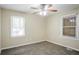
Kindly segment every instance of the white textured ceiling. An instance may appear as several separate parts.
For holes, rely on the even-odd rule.
[[[18,11],[27,12],[34,12],[34,10],[29,8],[31,7],[30,6],[38,7],[40,5],[38,4],[0,4],[0,7],[3,8],[14,10]],[[54,6],[53,4],[54,8],[58,9],[58,11],[63,11],[61,12],[65,11],[69,11],[76,8],[79,8],[79,4],[54,4]]]

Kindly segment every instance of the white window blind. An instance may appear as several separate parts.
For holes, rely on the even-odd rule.
[[[25,24],[24,17],[16,16],[11,16],[11,35],[12,37],[23,36],[25,35]]]

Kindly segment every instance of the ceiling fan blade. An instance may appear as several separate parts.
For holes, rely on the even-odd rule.
[[[48,10],[52,12],[57,12],[59,10]]]
[[[51,7],[50,7],[49,6],[48,11],[55,12],[59,11],[55,8]]]
[[[31,13],[33,14],[37,14],[39,12],[37,11],[35,12]]]
[[[38,9],[40,8],[32,7],[30,8],[33,9]]]

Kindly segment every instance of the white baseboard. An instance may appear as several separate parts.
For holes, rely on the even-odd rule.
[[[45,40],[39,40],[41,41],[36,40],[38,41],[31,42],[25,43],[27,44],[23,43],[25,44],[20,44],[15,46],[5,47],[6,48],[1,48],[1,50],[13,48],[22,46],[31,44],[36,43],[43,42]]]
[[[1,50],[12,48],[22,46],[31,44],[36,43],[42,42],[46,40],[39,40],[41,41],[30,42],[26,44],[22,44],[14,46],[7,47],[3,48],[1,48],[0,52],[1,54]],[[47,42],[53,43],[61,46],[69,48],[74,50],[79,51],[79,49],[74,48],[69,46],[65,46],[65,45],[54,42],[47,40]]]
[[[78,51],[79,51],[79,49],[78,49],[68,46],[61,44],[54,42],[47,40],[48,42],[52,43],[65,47]]]
[[[1,48],[0,50],[0,55],[1,53]]]

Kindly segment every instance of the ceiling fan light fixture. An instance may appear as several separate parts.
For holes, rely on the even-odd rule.
[[[42,16],[46,16],[47,14],[47,12],[45,11],[41,11],[39,14]]]
[[[45,10],[47,11],[48,7],[48,5],[46,5],[44,9]]]
[[[48,16],[46,15],[50,13],[48,12],[57,12],[57,9],[54,8],[52,4],[40,4],[39,7],[35,8],[37,7],[30,7],[33,9],[37,10],[37,12],[34,12],[42,16]]]

